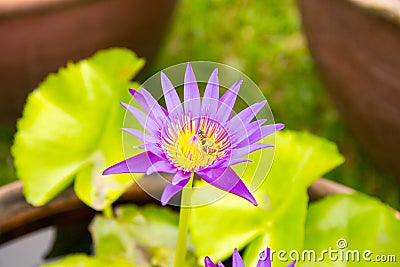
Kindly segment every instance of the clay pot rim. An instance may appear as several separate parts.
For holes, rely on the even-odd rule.
[[[375,0],[346,0],[355,6],[369,13],[376,15],[393,23],[400,27],[400,1],[384,0],[377,1]]]
[[[67,8],[88,3],[98,1],[105,1],[103,0],[35,0],[13,1],[8,1],[0,0],[0,19],[8,18],[13,17],[52,12],[56,10]]]

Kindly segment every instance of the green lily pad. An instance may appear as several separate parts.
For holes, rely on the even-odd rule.
[[[400,258],[400,219],[395,217],[395,211],[374,198],[359,193],[355,193],[350,195],[337,195],[329,196],[317,202],[311,204],[307,215],[305,244],[304,249],[309,250],[314,250],[318,260],[299,262],[299,266],[309,267],[332,266],[338,267],[361,266],[398,266]],[[331,250],[336,252],[327,253],[322,257],[324,250]]]
[[[18,177],[24,182],[24,193],[28,202],[36,206],[44,205],[58,194],[75,180],[75,191],[82,201],[96,210],[101,210],[120,196],[133,183],[133,179],[128,175],[121,175],[101,176],[102,171],[108,166],[124,159],[120,129],[123,125],[124,109],[119,105],[119,101],[129,101],[128,87],[132,86],[130,79],[144,66],[144,60],[136,57],[134,53],[126,49],[116,48],[98,52],[91,58],[75,63],[70,63],[55,74],[50,74],[28,98],[23,114],[17,125],[18,130],[12,150]],[[131,154],[137,153],[136,149],[132,149]]]
[[[102,216],[96,216],[90,227],[95,247],[97,257],[107,259],[112,259],[122,257],[135,266],[139,267],[144,266],[173,266],[178,229],[178,214],[164,207],[148,206],[139,208],[133,205],[118,206],[117,213],[117,218],[105,218]],[[187,258],[187,266],[196,266],[193,252],[189,252]]]

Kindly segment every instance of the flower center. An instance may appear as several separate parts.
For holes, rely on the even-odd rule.
[[[230,140],[226,129],[216,121],[204,116],[194,119],[189,116],[185,115],[181,117],[176,117],[167,122],[162,132],[162,138],[161,146],[169,161],[178,169],[184,171],[197,171],[206,168],[217,160],[223,158],[227,153],[230,144]]]

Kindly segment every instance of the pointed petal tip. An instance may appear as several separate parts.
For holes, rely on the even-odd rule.
[[[281,130],[285,128],[285,124],[281,123],[277,123],[275,126],[277,130],[277,131]]]
[[[140,90],[141,92],[146,93],[150,95],[151,95],[150,92],[145,89],[146,88],[141,87]]]
[[[197,86],[197,83],[193,69],[190,63],[190,61],[187,65],[187,67],[185,73],[185,84],[196,84]]]
[[[257,208],[258,204],[256,200],[252,194],[249,195],[251,196],[246,196],[245,199],[247,200],[255,206],[256,206]]]
[[[129,88],[128,90],[132,96],[133,96],[138,93],[138,91],[132,88]]]
[[[113,166],[109,166],[111,167],[106,168],[102,173],[103,176],[112,174],[116,174],[112,172],[113,168]]]
[[[244,183],[231,167],[226,168],[214,169],[208,169],[201,171],[196,172],[197,175],[205,181],[210,184],[225,191],[236,195],[248,201],[254,205],[254,207],[258,205],[257,201]]]
[[[173,195],[177,193],[175,192],[171,193],[166,191],[167,190],[170,188],[170,184],[166,184],[168,185],[165,187],[163,192],[161,196],[160,202],[162,206],[166,206],[169,201],[173,196]]]
[[[122,161],[120,162],[108,167],[103,171],[102,175],[119,174],[124,173],[124,171],[126,168],[126,161]]]
[[[151,167],[146,171],[146,175],[150,175],[154,173],[154,168]]]
[[[232,266],[235,267],[245,267],[244,262],[243,264],[243,260],[239,253],[237,248],[235,248],[233,253],[232,260]]]
[[[216,267],[216,266],[208,256],[206,256],[204,260],[205,267]]]
[[[243,82],[243,79],[240,79],[236,81],[227,91],[231,91],[231,93],[234,92],[232,93],[237,94]]]
[[[252,204],[257,207],[258,205],[258,204],[256,200],[251,192],[248,193],[250,194],[242,195],[243,198],[247,200]]]
[[[121,101],[120,104],[122,106],[125,108],[129,107],[127,106],[129,105]]]
[[[165,73],[161,71],[160,74],[161,79],[161,83],[163,84],[167,81],[169,81],[169,80]]]
[[[169,79],[167,75],[163,72],[161,70],[160,74],[162,81],[168,80],[169,82]]]
[[[260,124],[258,125],[261,126],[268,120],[266,119],[261,119],[259,120],[256,121]]]
[[[236,81],[231,88],[236,93],[238,92],[243,82],[243,79],[240,79]]]

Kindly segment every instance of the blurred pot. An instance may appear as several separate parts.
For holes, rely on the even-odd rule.
[[[145,57],[148,63],[152,61],[160,45],[177,0],[160,0],[156,1],[138,0],[8,0],[0,2],[0,122],[12,125],[21,114],[22,108],[27,95],[50,72],[54,72],[68,61],[75,61],[89,56],[98,50],[114,46],[121,46],[129,48],[134,51],[140,56]]]
[[[341,115],[356,137],[373,159],[390,169],[398,175],[400,182],[400,164],[398,156],[400,149],[400,1],[350,0],[299,0],[299,5],[302,16],[303,27],[306,34],[311,52],[322,77],[334,100]]]

